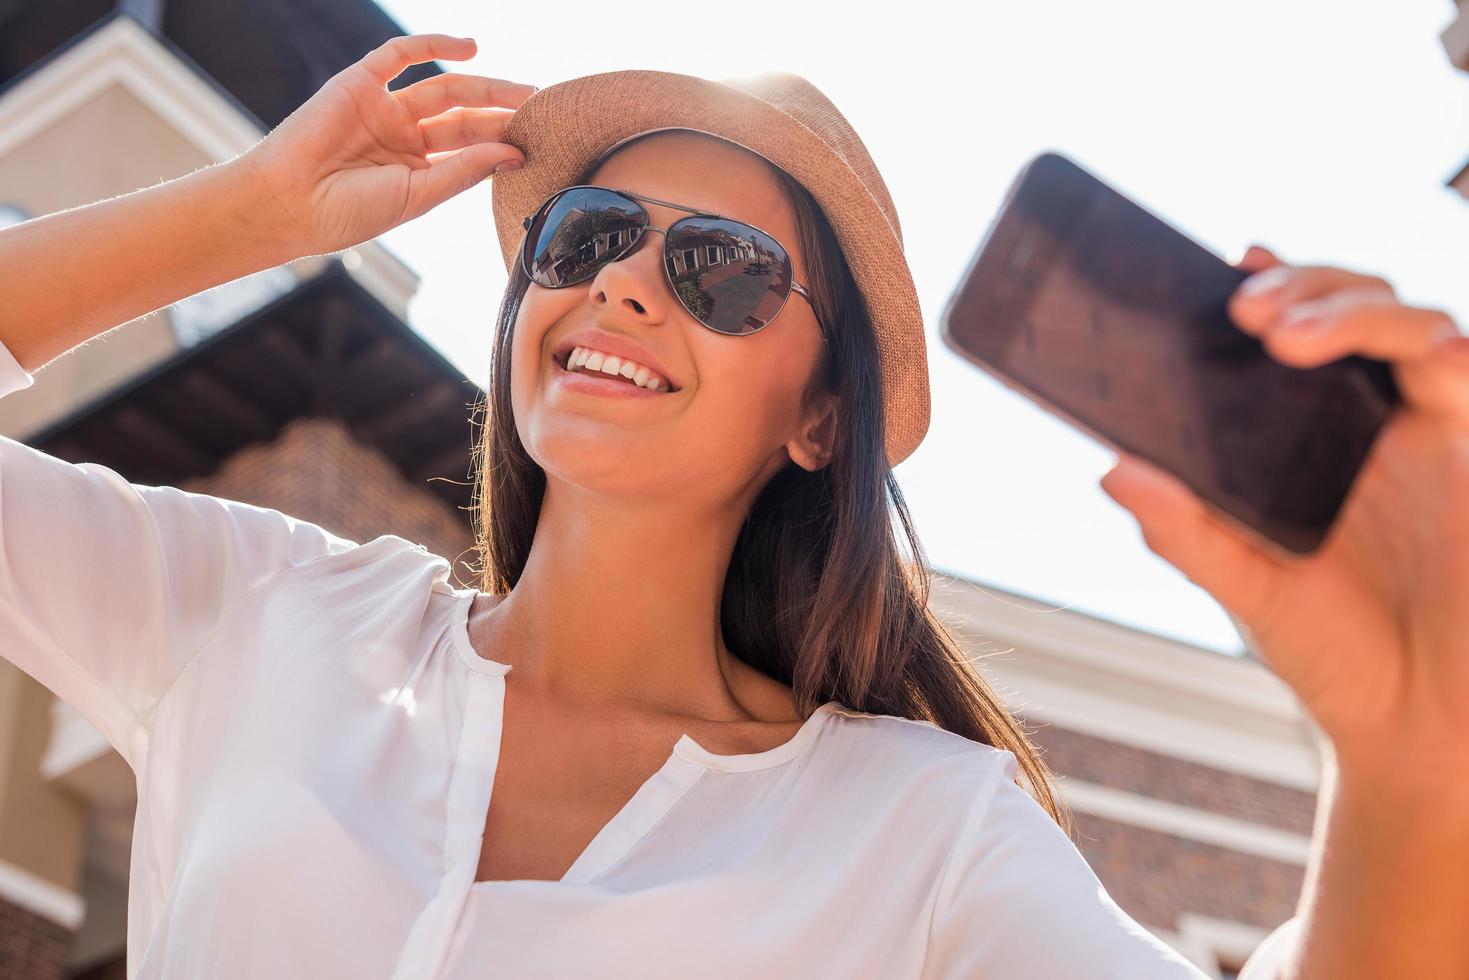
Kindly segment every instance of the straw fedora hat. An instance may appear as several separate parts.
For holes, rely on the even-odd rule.
[[[512,114],[502,137],[525,154],[525,166],[492,178],[492,209],[507,271],[514,271],[525,232],[522,222],[552,193],[570,184],[612,149],[637,136],[663,129],[689,129],[735,142],[783,169],[812,194],[831,223],[872,317],[879,354],[887,457],[894,467],[917,447],[928,429],[930,407],[924,326],[913,280],[905,257],[898,217],[889,193],[862,141],[842,114],[814,85],[798,75],[780,72],[719,81],[664,71],[626,70],[577,77],[537,91]]]

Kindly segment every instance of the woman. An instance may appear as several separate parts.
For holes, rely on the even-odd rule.
[[[874,284],[912,289],[905,270],[876,260],[901,248],[885,188],[843,119],[803,80],[781,75],[753,98],[821,124],[767,140],[834,203],[828,216],[808,187],[736,139],[752,88],[723,108],[696,104],[710,131],[663,130],[604,145],[593,130],[603,102],[562,135],[593,163],[554,189],[591,184],[621,193],[550,194],[531,214],[539,158],[516,145],[552,146],[528,86],[450,73],[392,93],[384,86],[412,62],[472,57],[471,40],[429,35],[393,39],[341,73],[249,153],[178,180],[0,232],[7,291],[0,393],[29,385],[34,369],[107,328],[249,271],[366,241],[512,164],[530,164],[496,179],[496,216],[513,276],[498,323],[480,511],[485,591],[450,586],[447,561],[390,534],[360,545],[273,510],[126,481],[95,465],[72,466],[7,439],[0,443],[4,558],[0,649],[95,723],[139,775],[130,890],[129,976],[300,977],[655,976],[1200,977],[1115,906],[1066,836],[1045,767],[1019,727],[925,610],[925,571],[889,467],[915,446],[927,422],[926,377],[911,371],[916,313]],[[1138,517],[1148,544],[1224,603],[1328,736],[1329,773],[1296,940],[1253,962],[1247,976],[1460,976],[1469,958],[1459,924],[1469,899],[1469,748],[1453,711],[1468,700],[1469,356],[1446,316],[1400,304],[1383,281],[1333,268],[1287,266],[1256,248],[1230,312],[1283,361],[1306,366],[1356,351],[1393,361],[1409,405],[1385,432],[1321,554],[1286,567],[1219,523],[1178,482],[1130,457],[1104,478],[1105,489]],[[725,218],[675,242],[714,249],[706,260],[664,252],[674,222],[703,211]],[[919,562],[901,562],[882,491],[888,491]],[[891,222],[890,239],[854,237],[861,214]],[[861,208],[837,207],[836,179],[872,196]],[[653,82],[719,92],[711,83],[664,74]],[[840,140],[845,155],[820,156],[817,140]]]

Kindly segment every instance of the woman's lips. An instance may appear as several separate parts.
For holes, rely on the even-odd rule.
[[[672,392],[662,392],[635,385],[625,380],[615,380],[602,372],[581,370],[577,371],[568,371],[558,358],[552,357],[555,374],[552,382],[574,392],[601,395],[607,397],[638,398],[654,398],[665,397]]]

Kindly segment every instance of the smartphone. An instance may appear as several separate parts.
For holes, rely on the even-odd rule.
[[[1143,458],[1181,479],[1213,510],[1258,544],[1288,556],[1308,556],[1321,547],[1383,423],[1402,400],[1388,363],[1354,355],[1309,370],[1282,364],[1228,319],[1227,300],[1249,274],[1231,265],[1062,155],[1045,151],[1027,163],[1013,182],[941,316],[944,342],[962,357],[1105,445]]]

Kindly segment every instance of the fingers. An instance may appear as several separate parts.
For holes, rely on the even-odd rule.
[[[1443,311],[1406,306],[1382,290],[1371,286],[1364,288],[1348,288],[1316,300],[1305,301],[1290,307],[1262,337],[1271,353],[1282,362],[1301,367],[1316,367],[1355,353],[1389,362],[1421,359],[1436,351],[1442,341],[1459,335],[1454,321]]]
[[[438,59],[453,60],[467,60],[475,54],[477,46],[473,39],[456,37],[444,34],[423,34],[393,37],[362,58],[359,63],[384,86],[411,65]]]
[[[1168,472],[1132,454],[1120,453],[1118,464],[1101,478],[1101,487],[1113,500],[1134,514],[1147,547],[1174,566],[1246,623],[1259,622],[1270,594],[1287,570],[1273,557],[1249,542],[1242,534],[1211,513],[1188,486]]]
[[[502,164],[508,161],[520,162],[520,152],[512,146],[496,142],[471,144],[450,154],[434,159],[427,168],[415,170],[409,175],[409,200],[406,207],[404,220],[411,220],[486,179]]]
[[[513,114],[511,110],[471,108],[452,110],[419,122],[419,130],[423,137],[427,152],[442,152],[455,150],[478,143],[502,142],[506,124]]]
[[[1334,267],[1274,265],[1256,270],[1229,299],[1228,313],[1240,330],[1259,338],[1274,360],[1308,370],[1355,354],[1391,363],[1404,400],[1413,407],[1447,419],[1458,425],[1469,426],[1469,339],[1463,336],[1454,320],[1442,310],[1409,306],[1400,301],[1390,283],[1380,277]],[[1264,264],[1265,256],[1246,254],[1251,263]]]
[[[1282,260],[1277,257],[1274,253],[1262,246],[1251,244],[1247,249],[1244,255],[1236,265],[1245,271],[1256,272],[1278,265],[1282,264]]]
[[[528,84],[461,73],[445,73],[412,84],[393,93],[413,115],[420,119],[435,116],[457,106],[518,108],[537,88]]]
[[[1229,299],[1228,314],[1244,332],[1258,337],[1279,322],[1289,307],[1301,302],[1319,298],[1339,290],[1373,288],[1391,296],[1393,292],[1391,285],[1380,277],[1329,266],[1290,266],[1281,264],[1257,272],[1244,282]]]

